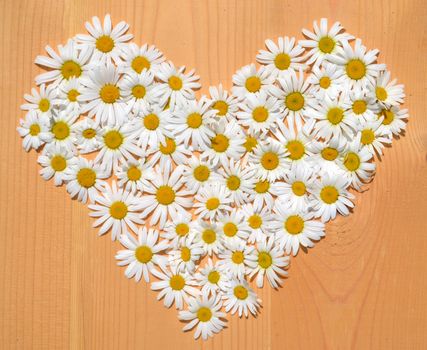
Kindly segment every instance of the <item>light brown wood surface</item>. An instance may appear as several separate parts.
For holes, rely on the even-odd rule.
[[[427,130],[426,89],[427,3],[422,0],[313,1],[270,1],[234,0],[162,1],[0,0],[0,349],[381,349],[427,349]],[[314,248],[292,260],[289,278],[279,292],[268,289],[262,290],[263,308],[257,319],[241,320],[234,316],[224,332],[208,342],[194,341],[191,333],[183,333],[175,311],[165,309],[145,283],[137,284],[126,279],[113,258],[119,243],[112,244],[109,236],[99,238],[88,215],[87,207],[69,199],[64,187],[56,188],[38,175],[37,154],[24,152],[15,129],[22,114],[19,107],[40,69],[33,64],[34,56],[43,53],[44,44],[57,45],[84,29],[84,22],[94,15],[102,16],[111,12],[114,24],[123,19],[130,24],[137,43],[154,43],[176,64],[195,68],[201,76],[202,92],[211,84],[221,83],[230,88],[232,73],[242,65],[253,62],[265,39],[286,35],[301,38],[300,29],[323,16],[339,21],[353,34],[361,38],[368,47],[381,49],[380,59],[406,87],[406,105],[411,115],[406,135],[393,143],[378,166],[376,178],[364,193],[357,195],[355,213],[327,225],[327,237]]]

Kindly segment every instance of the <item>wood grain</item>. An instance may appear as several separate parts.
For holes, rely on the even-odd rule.
[[[0,131],[0,292],[0,349],[11,349],[286,349],[427,349],[427,257],[427,190],[426,45],[427,4],[424,0],[302,1],[223,0],[195,1],[164,1],[0,0]],[[406,135],[392,145],[379,165],[376,179],[363,194],[357,194],[355,214],[327,225],[327,236],[315,248],[293,260],[289,280],[279,292],[266,289],[262,290],[263,310],[257,319],[241,320],[233,318],[223,333],[208,342],[194,341],[191,333],[183,334],[175,312],[165,309],[146,285],[127,280],[113,259],[119,244],[112,244],[109,237],[98,238],[85,206],[69,200],[64,188],[57,188],[37,175],[36,152],[25,153],[15,129],[22,114],[19,108],[24,93],[29,91],[40,69],[32,63],[36,55],[42,53],[45,44],[56,45],[84,29],[83,23],[94,15],[102,16],[110,12],[115,23],[123,19],[129,22],[137,43],[155,43],[173,62],[197,68],[205,92],[208,85],[222,83],[229,88],[232,74],[238,67],[253,61],[265,38],[287,35],[301,37],[300,29],[323,16],[340,21],[353,34],[362,38],[368,47],[381,49],[380,59],[406,87],[406,103],[411,116]]]

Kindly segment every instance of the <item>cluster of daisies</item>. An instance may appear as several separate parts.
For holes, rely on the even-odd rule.
[[[251,64],[239,69],[233,76],[233,87],[229,93],[221,85],[209,88],[209,95],[196,98],[195,91],[201,87],[195,72],[176,67],[154,46],[134,44],[125,21],[113,26],[108,14],[102,23],[97,17],[86,23],[87,34],[76,36],[56,49],[46,46],[47,56],[38,56],[34,62],[47,70],[35,78],[38,88],[25,95],[26,102],[21,108],[28,112],[18,128],[25,150],[39,150],[40,173],[45,180],[53,179],[56,186],[64,184],[71,197],[89,205],[90,214],[101,235],[108,233],[125,247],[117,253],[118,266],[126,266],[125,277],[148,282],[167,308],[174,306],[179,310],[179,319],[186,322],[184,330],[195,328],[195,337],[208,338],[226,326],[226,313],[248,316],[259,313],[260,301],[255,291],[266,283],[277,289],[287,274],[289,256],[311,247],[325,235],[325,223],[339,215],[348,215],[353,207],[351,189],[358,190],[374,177],[375,159],[381,157],[384,148],[406,128],[407,110],[399,108],[404,98],[403,86],[392,80],[384,64],[377,63],[378,50],[367,50],[360,40],[345,32],[338,22],[329,27],[326,18],[313,23],[313,31],[303,29],[304,40],[286,37],[266,41],[256,58],[259,65]]]

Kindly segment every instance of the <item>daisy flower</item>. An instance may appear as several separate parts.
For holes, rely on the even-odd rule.
[[[195,288],[196,283],[188,273],[184,272],[179,272],[176,267],[170,265],[170,269],[163,269],[163,273],[162,271],[153,270],[152,272],[160,281],[151,282],[151,289],[155,291],[159,291],[157,298],[158,301],[164,298],[164,303],[165,307],[170,308],[175,302],[175,307],[180,310],[183,309],[184,303],[188,304],[191,296],[195,297],[199,295],[200,293],[199,289]]]
[[[123,124],[127,118],[126,105],[123,100],[119,82],[119,75],[115,66],[111,64],[104,66],[100,66],[89,71],[88,77],[82,77],[81,82],[84,87],[81,94],[76,98],[81,104],[81,113],[88,113],[89,118],[95,116],[95,121],[99,124],[111,126]]]
[[[48,118],[43,117],[39,116],[36,112],[32,110],[27,113],[24,119],[20,119],[20,126],[16,129],[22,138],[23,148],[28,152],[32,148],[37,150],[43,145],[47,142],[51,142],[51,135],[49,131],[49,122]]]
[[[150,274],[154,270],[156,265],[164,268],[167,264],[167,257],[161,254],[168,248],[168,244],[166,241],[158,240],[159,236],[159,231],[152,229],[148,229],[145,227],[140,227],[137,234],[137,240],[132,234],[126,233],[120,236],[119,242],[127,249],[118,251],[115,257],[118,261],[117,266],[126,266],[125,275],[129,279],[134,278],[135,282],[139,282],[142,276],[147,283],[150,281]]]
[[[58,104],[57,97],[57,89],[53,85],[49,85],[41,84],[38,91],[34,88],[31,89],[31,94],[24,94],[24,98],[28,102],[21,105],[22,110],[30,111],[32,110],[37,111],[40,115],[49,117],[51,116],[53,107]]]
[[[361,138],[360,133],[353,142],[349,143],[346,151],[343,155],[342,166],[343,171],[344,169],[344,175],[349,181],[352,187],[357,190],[360,191],[361,186],[365,183],[369,182],[372,178],[375,171],[375,163],[372,163],[373,156],[371,152],[367,149],[361,146]]]
[[[102,169],[99,165],[93,163],[93,161],[82,157],[78,157],[75,164],[69,166],[63,178],[67,181],[67,191],[72,198],[77,198],[77,200],[85,204],[88,200],[93,203],[99,191],[104,192],[106,184],[104,180],[108,178],[109,174],[104,173]]]
[[[219,180],[223,185],[229,193],[233,202],[239,205],[243,204],[247,202],[249,197],[252,193],[253,175],[253,169],[246,167],[242,167],[242,163],[239,161],[233,161],[231,158],[229,162],[222,166],[224,167],[218,171],[221,176]]]
[[[184,197],[191,193],[182,189],[182,170],[178,168],[172,171],[172,174],[168,171],[159,171],[158,166],[155,171],[155,175],[149,186],[146,187],[145,192],[147,194],[140,198],[138,202],[138,207],[143,210],[141,216],[145,219],[151,212],[150,226],[159,223],[160,228],[164,227],[169,215],[172,218],[179,214],[185,215],[187,211],[192,205],[192,199]]]
[[[275,189],[278,183],[278,182],[274,181],[270,181],[266,179],[264,180],[260,178],[255,178],[255,180],[252,184],[252,193],[250,198],[253,203],[254,207],[259,208],[265,206],[270,209],[274,206],[274,200],[273,195],[277,195]]]
[[[98,124],[96,125],[95,121],[87,117],[83,117],[83,119],[78,121],[71,126],[72,142],[77,148],[81,154],[85,154],[90,153],[96,151],[101,147],[102,139],[102,131]]]
[[[273,238],[271,238],[266,241],[258,243],[254,254],[248,262],[248,265],[251,270],[249,277],[251,278],[256,275],[256,284],[258,288],[262,288],[264,284],[264,275],[272,287],[276,289],[282,284],[282,280],[284,276],[287,276],[287,271],[285,270],[288,266],[290,261],[289,256],[284,256],[283,251],[275,243]]]
[[[220,261],[219,265],[227,274],[233,278],[242,278],[249,272],[247,267],[250,260],[253,260],[254,254],[254,247],[248,245],[243,241],[237,241],[228,244],[225,250],[219,254]]]
[[[183,141],[185,147],[198,151],[202,151],[206,149],[210,143],[210,139],[215,135],[209,126],[213,121],[214,111],[209,109],[210,106],[208,101],[203,96],[199,101],[194,100],[184,101],[180,107],[173,112],[169,123],[169,127],[179,139]]]
[[[320,181],[319,181],[314,184],[314,192],[315,200],[313,200],[313,204],[314,216],[322,218],[321,219],[323,223],[335,218],[337,212],[345,216],[350,213],[349,208],[353,208],[354,204],[350,200],[354,198],[354,195],[347,191],[349,183],[347,178],[340,176],[336,176],[326,173],[324,173]]]
[[[326,96],[330,99],[335,99],[343,89],[342,85],[343,77],[343,73],[341,70],[337,70],[336,66],[327,62],[324,62],[321,67],[315,66],[312,68],[312,72],[308,79],[311,84],[310,93],[314,96],[319,100],[323,100]]]
[[[350,89],[357,88],[363,88],[367,86],[374,85],[375,79],[379,74],[379,72],[385,69],[385,64],[376,64],[377,56],[379,52],[377,49],[367,51],[365,46],[363,46],[360,39],[355,39],[354,50],[347,41],[342,41],[343,50],[338,51],[332,54],[328,54],[326,59],[330,62],[336,64],[338,69],[343,72],[344,80]]]
[[[257,208],[250,204],[245,204],[241,209],[245,216],[245,220],[250,234],[247,241],[250,243],[259,242],[266,239],[267,237],[271,235],[271,225],[273,221],[273,217],[270,211],[267,207]]]
[[[44,48],[50,57],[38,55],[35,60],[35,63],[49,69],[49,71],[38,75],[35,79],[37,85],[47,83],[51,83],[55,86],[64,80],[66,81],[72,78],[79,78],[88,68],[87,64],[88,64],[92,54],[92,48],[86,46],[79,49],[74,40],[69,40],[65,46],[58,45],[58,54],[48,45]]]
[[[324,237],[325,233],[324,223],[317,220],[313,220],[313,212],[309,212],[304,207],[303,211],[291,209],[284,202],[280,201],[277,201],[274,209],[275,215],[275,220],[272,225],[272,228],[275,232],[275,238],[281,250],[285,249],[287,255],[291,253],[296,256],[299,250],[300,245],[306,248],[310,248],[314,246],[313,241],[317,241]]]
[[[159,93],[162,97],[161,101],[164,106],[167,102],[171,109],[173,109],[177,106],[183,105],[185,101],[195,99],[195,90],[199,89],[202,86],[198,82],[199,76],[195,74],[195,69],[185,74],[185,65],[178,68],[175,67],[172,62],[168,61],[159,65],[156,75],[160,82],[157,88]]]
[[[311,147],[313,153],[311,157],[310,156],[309,161],[315,168],[317,167],[322,172],[328,172],[333,173],[340,169],[341,156],[347,147],[347,142],[346,138],[336,136],[327,141],[313,141]]]
[[[70,78],[67,80],[63,80],[61,84],[60,83],[57,90],[59,95],[57,96],[58,102],[62,107],[68,110],[77,114],[80,114],[80,103],[76,98],[82,93],[83,87],[80,83],[80,79],[74,78]]]
[[[73,138],[73,133],[72,135],[73,126],[79,116],[78,114],[72,113],[63,110],[58,113],[54,113],[50,123],[51,142],[57,145],[61,145],[69,149],[74,149]]]
[[[224,292],[224,300],[225,311],[235,315],[236,311],[241,318],[243,314],[246,318],[249,316],[249,312],[254,316],[256,316],[260,307],[261,300],[257,298],[257,296],[246,280],[231,279],[228,283],[225,291]]]
[[[224,119],[228,121],[235,119],[235,115],[238,110],[238,99],[234,96],[228,93],[228,91],[224,90],[221,83],[217,88],[213,86],[209,87],[210,98],[209,100],[211,107],[214,111],[217,118],[220,119]]]
[[[309,39],[305,40],[300,40],[299,43],[302,47],[309,49],[309,51],[306,56],[309,60],[305,63],[309,65],[314,63],[314,67],[320,65],[328,55],[338,53],[342,51],[342,42],[354,39],[352,35],[344,32],[344,29],[338,21],[334,23],[328,31],[328,21],[325,17],[320,20],[320,24],[319,26],[315,20],[313,24],[314,33],[304,28],[302,31],[304,35]]]
[[[221,331],[226,326],[226,319],[225,321],[226,314],[220,311],[222,307],[222,304],[220,296],[213,296],[210,298],[205,294],[202,293],[202,298],[191,298],[188,303],[188,310],[180,311],[178,318],[183,321],[189,321],[183,329],[183,331],[187,331],[196,327],[194,335],[194,339],[198,339],[201,336],[204,341]]]
[[[170,265],[176,266],[177,271],[187,271],[188,273],[192,273],[195,271],[197,262],[199,261],[202,255],[204,255],[204,250],[200,242],[194,242],[194,236],[187,236],[182,242],[179,247],[175,250],[173,250],[168,253],[169,257],[169,261]]]
[[[122,162],[125,160],[132,161],[136,161],[136,157],[140,157],[144,155],[142,149],[136,146],[135,137],[127,132],[123,131],[121,126],[116,127],[107,127],[102,129],[102,137],[100,140],[101,149],[94,161],[101,164],[110,175],[113,170],[117,170],[119,165],[119,161]]]
[[[98,234],[103,235],[111,229],[111,237],[113,241],[119,238],[122,234],[126,233],[128,228],[136,234],[138,231],[137,224],[143,224],[143,220],[141,219],[138,207],[139,199],[129,192],[119,188],[114,180],[111,186],[106,183],[104,192],[98,193],[94,200],[95,204],[89,204],[88,208],[92,211],[88,215],[98,219],[93,223],[93,227],[101,226]]]
[[[303,122],[306,119],[308,108],[311,104],[311,97],[309,89],[310,85],[309,81],[304,79],[304,75],[302,70],[299,70],[298,76],[294,70],[290,70],[277,79],[280,86],[271,86],[271,94],[277,98],[281,106],[283,106],[283,115],[288,125],[293,125],[295,123],[298,130],[302,129]]]
[[[405,95],[404,92],[404,86],[401,84],[397,84],[397,79],[390,80],[391,75],[389,71],[385,71],[380,73],[376,80],[372,89],[376,99],[381,105],[388,107],[392,106],[396,106],[403,103]]]
[[[212,125],[212,129],[215,135],[211,138],[209,148],[202,153],[201,158],[206,159],[214,166],[220,164],[224,166],[228,163],[230,158],[236,159],[240,159],[245,150],[243,146],[244,140],[241,128],[234,121],[227,123],[224,120]]]
[[[267,139],[267,138],[266,134],[256,133],[248,133],[246,130],[245,135],[245,141],[243,144],[243,146],[245,150],[245,155],[249,155],[253,154],[256,147],[261,143],[265,143]]]
[[[193,155],[187,159],[187,165],[181,165],[183,168],[183,174],[184,182],[187,188],[194,193],[198,192],[201,187],[210,183],[219,178],[214,168],[210,164],[199,159]]]
[[[133,38],[133,34],[125,34],[129,28],[129,25],[123,21],[119,22],[116,26],[112,26],[110,15],[108,13],[104,19],[103,26],[101,23],[99,18],[95,16],[92,19],[92,23],[86,21],[85,26],[89,34],[78,34],[75,39],[81,48],[90,47],[93,51],[91,61],[96,62],[100,62],[101,64],[110,63],[113,61],[117,64],[121,62],[120,57],[123,53],[123,49],[127,46],[126,42]]]
[[[206,255],[212,256],[212,254],[217,254],[223,250],[222,237],[222,233],[215,222],[209,222],[202,220],[198,220],[195,226],[195,234],[196,240],[201,242],[203,246]]]
[[[164,228],[161,234],[162,238],[169,240],[170,247],[175,249],[184,243],[186,239],[194,234],[194,226],[195,224],[192,220],[192,215],[186,211],[185,215],[180,213],[172,218],[166,223]]]
[[[302,63],[305,58],[301,56],[304,50],[296,41],[294,37],[279,37],[277,40],[277,44],[268,38],[265,42],[266,50],[260,50],[256,57],[258,62],[266,66],[267,71],[271,72],[271,74],[275,76],[280,75],[285,72],[292,69],[293,70],[305,69],[306,65]]]
[[[221,294],[226,287],[227,283],[229,279],[227,274],[221,269],[219,265],[219,260],[214,264],[209,257],[207,262],[200,271],[195,274],[195,278],[201,288],[202,294],[207,295],[212,295]]]
[[[378,118],[382,120],[382,125],[385,132],[389,132],[396,136],[400,135],[405,130],[408,117],[409,117],[407,109],[401,109],[397,106],[393,106],[390,108],[381,109],[377,116]]]
[[[233,85],[232,91],[233,95],[237,97],[239,100],[243,100],[248,95],[261,92],[262,91],[268,93],[274,82],[275,78],[265,66],[260,67],[257,71],[255,64],[251,64],[243,67],[234,74],[232,78]]]
[[[134,160],[131,160],[122,164],[118,169],[116,174],[118,181],[118,186],[125,189],[130,192],[134,193],[138,191],[144,192],[146,187],[150,186],[149,181],[154,181],[155,174],[152,169],[152,166],[149,162],[148,164],[143,156],[138,161]]]
[[[236,243],[241,242],[246,242],[249,235],[248,228],[245,222],[245,215],[240,209],[234,208],[231,212],[221,213],[218,217],[216,221],[219,229],[223,234],[223,242],[227,245]]]
[[[265,143],[259,144],[254,150],[253,154],[251,154],[249,158],[251,167],[254,169],[254,176],[263,180],[267,180],[270,182],[274,181],[283,177],[288,168],[288,164],[285,157],[286,157],[285,148],[278,142],[274,140],[270,140],[269,144]]]
[[[359,126],[360,136],[360,141],[361,147],[365,148],[373,155],[377,154],[380,157],[383,153],[383,149],[385,145],[391,145],[392,139],[391,134],[385,130],[382,124],[382,118],[376,119],[377,118],[366,121],[360,122],[360,128]]]
[[[264,92],[260,92],[260,93],[248,95],[243,102],[239,103],[240,112],[235,113],[241,125],[247,127],[249,133],[254,133],[261,132],[265,133],[275,128],[277,119],[281,118],[280,113],[280,109],[278,100],[275,97],[269,96]]]
[[[164,60],[163,54],[153,45],[144,44],[144,45],[140,47],[134,43],[130,43],[123,47],[122,50],[121,56],[123,60],[119,63],[118,68],[120,73],[125,73],[134,72],[140,74],[145,70],[154,74],[156,74],[159,66]]]
[[[374,118],[375,114],[378,110],[377,104],[372,96],[367,93],[369,91],[358,89],[354,89],[349,92],[347,92],[345,97],[342,100],[342,104],[343,108],[347,110],[347,114],[348,112],[354,121],[362,122]]]
[[[66,173],[67,173],[72,165],[76,163],[76,158],[73,153],[73,152],[61,145],[52,144],[48,144],[43,150],[41,154],[38,158],[38,163],[44,168],[40,170],[40,175],[47,181],[53,177],[55,186],[60,186],[65,180],[64,178]]]
[[[212,220],[216,218],[219,213],[231,211],[231,206],[230,206],[233,202],[229,192],[227,191],[225,187],[220,184],[216,183],[211,183],[200,188],[198,192],[195,197],[196,202],[193,207],[195,208],[195,213],[198,217]]]

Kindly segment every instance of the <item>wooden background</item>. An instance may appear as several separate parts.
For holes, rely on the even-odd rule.
[[[164,1],[0,0],[0,349],[7,349],[243,349],[427,349],[427,179],[426,51],[427,2],[420,0],[312,1],[276,1],[226,0]],[[327,225],[327,237],[307,254],[301,254],[293,260],[289,279],[279,292],[264,289],[261,295],[264,305],[259,318],[246,320],[232,319],[227,330],[209,342],[194,341],[191,333],[183,333],[175,312],[165,309],[146,285],[128,281],[113,260],[118,244],[112,244],[109,236],[98,238],[85,206],[70,200],[63,187],[57,188],[37,175],[36,152],[25,153],[15,130],[22,113],[19,107],[40,69],[32,63],[36,55],[43,53],[44,44],[56,45],[84,29],[83,23],[94,15],[102,16],[111,12],[114,24],[123,19],[129,22],[137,43],[155,43],[174,63],[196,68],[206,92],[208,84],[222,83],[229,88],[232,74],[237,68],[254,60],[265,39],[285,35],[301,37],[300,29],[323,16],[340,21],[353,34],[362,38],[368,47],[381,49],[380,59],[406,87],[406,103],[411,116],[406,135],[387,150],[374,181],[363,194],[357,196],[354,214]]]

